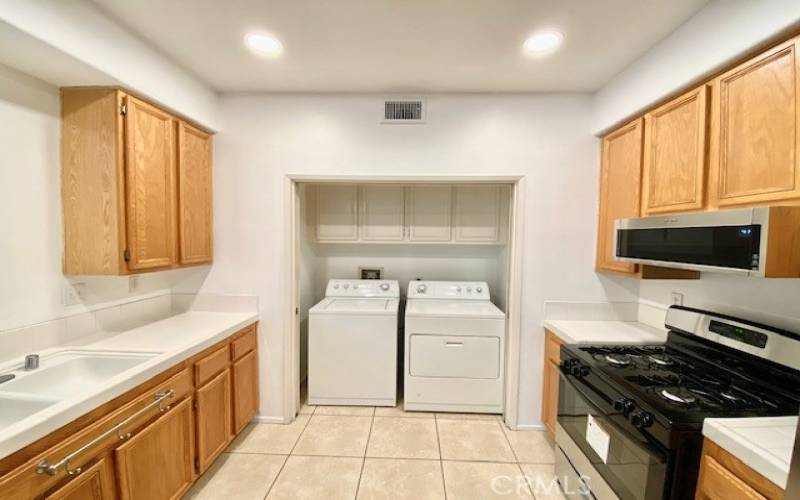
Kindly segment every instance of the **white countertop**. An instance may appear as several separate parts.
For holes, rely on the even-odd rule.
[[[760,417],[758,418],[709,418],[704,420],[703,429],[704,436],[711,440],[750,467],[784,489],[787,483],[798,421],[798,417]]]
[[[664,343],[667,338],[667,330],[652,327],[639,322],[617,321],[546,320],[543,326],[569,344],[653,344]]]
[[[40,352],[43,359],[50,354],[69,349],[112,351],[157,352],[157,355],[130,369],[110,378],[101,385],[92,387],[77,395],[60,401],[45,409],[0,430],[0,459],[7,456],[54,431],[84,414],[145,382],[156,375],[222,340],[244,327],[257,321],[257,312],[187,312],[123,332],[102,334],[87,342],[61,346]],[[21,359],[0,365],[0,372],[15,370],[21,363]]]

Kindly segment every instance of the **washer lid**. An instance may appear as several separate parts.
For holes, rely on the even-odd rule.
[[[489,301],[463,300],[440,300],[412,299],[407,301],[406,310],[406,316],[423,317],[463,317],[474,318],[505,319],[505,313]]]
[[[395,299],[367,298],[342,298],[330,297],[324,299],[309,310],[309,313],[324,314],[343,314],[378,315],[382,314],[393,315],[397,313],[399,301]]]

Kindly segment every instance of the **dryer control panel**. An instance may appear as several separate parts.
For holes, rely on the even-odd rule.
[[[363,280],[331,279],[326,288],[326,297],[369,297],[392,298],[399,298],[399,283],[395,280]]]
[[[490,300],[490,294],[488,284],[484,282],[458,281],[410,281],[407,292],[407,298],[412,299],[419,299],[484,300]]]

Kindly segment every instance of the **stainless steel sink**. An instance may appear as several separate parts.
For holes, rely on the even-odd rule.
[[[153,357],[156,353],[114,353],[83,351],[65,351],[42,359],[39,368],[31,371],[19,370],[15,372],[16,379],[0,384],[0,394],[14,393],[31,395],[41,398],[60,400],[99,385],[110,378],[134,367]]]

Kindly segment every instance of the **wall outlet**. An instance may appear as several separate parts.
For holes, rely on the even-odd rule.
[[[62,306],[71,306],[79,304],[85,299],[86,289],[86,284],[82,282],[78,282],[72,283],[68,282],[63,284],[62,293]]]
[[[359,279],[373,279],[378,280],[383,279],[383,268],[377,268],[359,267]]]
[[[677,292],[672,292],[671,295],[671,301],[672,305],[683,305],[684,297],[685,296],[681,293]]]

